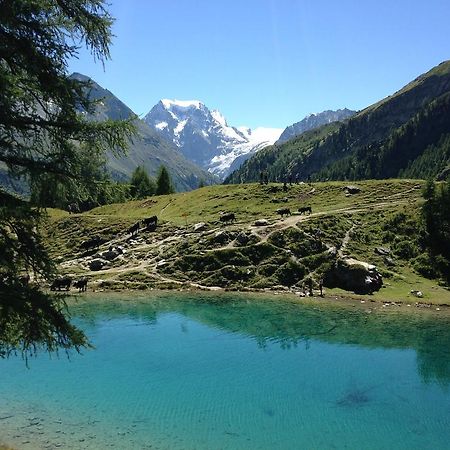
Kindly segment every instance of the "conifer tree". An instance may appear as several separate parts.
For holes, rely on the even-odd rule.
[[[131,177],[130,185],[131,183],[130,194],[134,199],[141,199],[155,194],[156,190],[155,182],[149,176],[144,166],[138,166],[134,171]]]
[[[134,131],[131,121],[121,122],[110,121],[100,122],[86,119],[79,111],[94,112],[95,104],[89,97],[89,82],[82,82],[69,76],[67,69],[70,58],[76,57],[81,46],[87,47],[95,59],[102,63],[109,58],[109,49],[113,19],[106,9],[104,0],[2,0],[0,7],[0,163],[7,168],[11,177],[19,177],[32,185],[42,177],[50,182],[49,189],[56,186],[61,189],[75,183],[80,187],[93,181],[85,178],[83,148],[88,148],[91,155],[101,155],[107,150],[119,152],[125,148],[128,136]],[[79,348],[88,344],[85,335],[68,321],[61,298],[50,295],[42,289],[56,273],[53,261],[48,254],[40,233],[43,217],[41,206],[45,206],[43,197],[36,196],[37,208],[32,208],[30,203],[10,194],[0,187],[0,357],[15,351],[28,355],[42,348],[51,351],[61,348]],[[26,282],[31,274],[31,283]]]
[[[174,190],[170,176],[168,171],[165,166],[161,166],[159,170],[157,178],[156,195],[159,195],[170,194],[174,192]]]

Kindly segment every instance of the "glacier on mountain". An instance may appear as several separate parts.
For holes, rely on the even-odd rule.
[[[242,162],[260,149],[272,144],[281,136],[282,129],[259,127],[253,130],[247,127],[238,127],[229,126],[224,116],[217,110],[210,110],[201,102],[197,100],[186,101],[163,99],[158,102],[144,118],[145,122],[167,140],[174,143],[186,157],[221,178],[225,178],[229,174],[231,169],[235,170],[238,162]]]

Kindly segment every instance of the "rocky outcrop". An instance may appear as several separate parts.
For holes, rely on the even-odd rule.
[[[343,188],[343,189],[346,193],[347,194],[352,195],[357,194],[361,192],[361,188],[357,187],[359,186],[352,185],[348,185]]]
[[[335,287],[361,294],[368,294],[377,291],[381,288],[383,283],[381,274],[378,272],[375,266],[366,262],[360,261],[353,258],[342,258],[337,260],[333,267],[326,275],[324,281],[324,286],[331,288]]]
[[[93,259],[93,260],[89,262],[89,269],[92,271],[97,271],[102,269],[107,263],[108,262],[102,259],[98,258],[97,259]]]
[[[387,256],[391,254],[390,249],[383,247],[375,247],[374,252],[379,255],[382,256]]]
[[[342,121],[347,119],[354,115],[357,112],[345,108],[334,111],[329,110],[318,113],[314,113],[307,116],[299,122],[292,124],[286,128],[278,139],[277,144],[283,143],[305,132],[319,127],[326,124],[338,121]]]
[[[208,227],[208,226],[205,222],[201,222],[194,225],[193,228],[195,232],[205,231]]]

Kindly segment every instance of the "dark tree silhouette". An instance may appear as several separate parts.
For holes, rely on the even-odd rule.
[[[0,25],[0,163],[8,168],[10,177],[19,177],[33,186],[38,180],[47,179],[49,189],[68,187],[72,182],[82,186],[93,181],[85,175],[85,151],[96,157],[108,150],[119,152],[125,148],[127,137],[134,131],[130,121],[122,122],[109,121],[99,122],[86,119],[80,111],[93,112],[95,105],[89,98],[89,82],[81,82],[69,76],[67,70],[69,59],[76,56],[81,46],[86,46],[100,63],[108,58],[113,19],[107,11],[103,0],[62,0],[54,1],[22,0],[5,0],[1,2]],[[39,288],[55,275],[55,267],[45,248],[39,231],[44,217],[41,207],[44,198],[36,196],[37,208],[32,208],[30,202],[22,200],[0,188],[0,356],[6,356],[13,351],[21,351],[25,356],[42,348],[52,351],[58,348],[79,348],[88,344],[84,334],[68,321],[62,299],[48,294]],[[31,274],[31,284],[26,281]]]

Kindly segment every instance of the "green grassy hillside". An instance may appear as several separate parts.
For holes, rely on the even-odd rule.
[[[327,125],[312,132],[306,133],[283,144],[267,147],[245,162],[241,168],[229,176],[226,182],[232,183],[258,181],[261,171],[267,170],[271,180],[277,179],[281,181],[291,176],[315,180],[339,180],[379,179],[397,177],[420,177],[437,176],[450,166],[450,148],[448,144],[450,136],[450,61],[446,61],[415,80],[396,93],[365,109],[343,123]]]
[[[414,303],[419,300],[411,295],[410,290],[424,291],[422,302],[450,304],[450,292],[436,281],[424,279],[415,272],[421,254],[417,218],[423,182],[415,180],[383,180],[358,182],[359,193],[350,196],[344,189],[345,183],[333,182],[293,185],[284,193],[281,184],[260,185],[256,184],[205,187],[191,192],[149,198],[145,200],[104,206],[82,214],[71,215],[51,209],[46,231],[49,248],[60,264],[61,271],[75,276],[86,274],[94,286],[113,289],[130,288],[173,287],[182,288],[191,286],[245,290],[272,289],[300,292],[307,279],[312,279],[314,289],[337,253],[376,265],[383,276],[385,287],[370,298]],[[126,229],[135,222],[151,215],[158,215],[159,225],[155,233],[144,231],[132,239]],[[119,246],[126,252],[97,271],[89,271],[89,263],[111,246]],[[96,235],[106,240],[98,251],[83,253],[79,247],[83,241]],[[219,212],[235,212],[236,223],[224,224],[219,221]],[[293,215],[282,218],[275,212],[279,208],[290,208]],[[302,206],[312,206],[312,215],[301,215],[295,212]],[[376,252],[377,247],[387,248],[389,255],[381,255]],[[340,289],[327,289],[327,294],[344,294]],[[256,219],[268,220],[261,226],[254,225]],[[200,222],[206,223],[198,231],[193,227]]]

